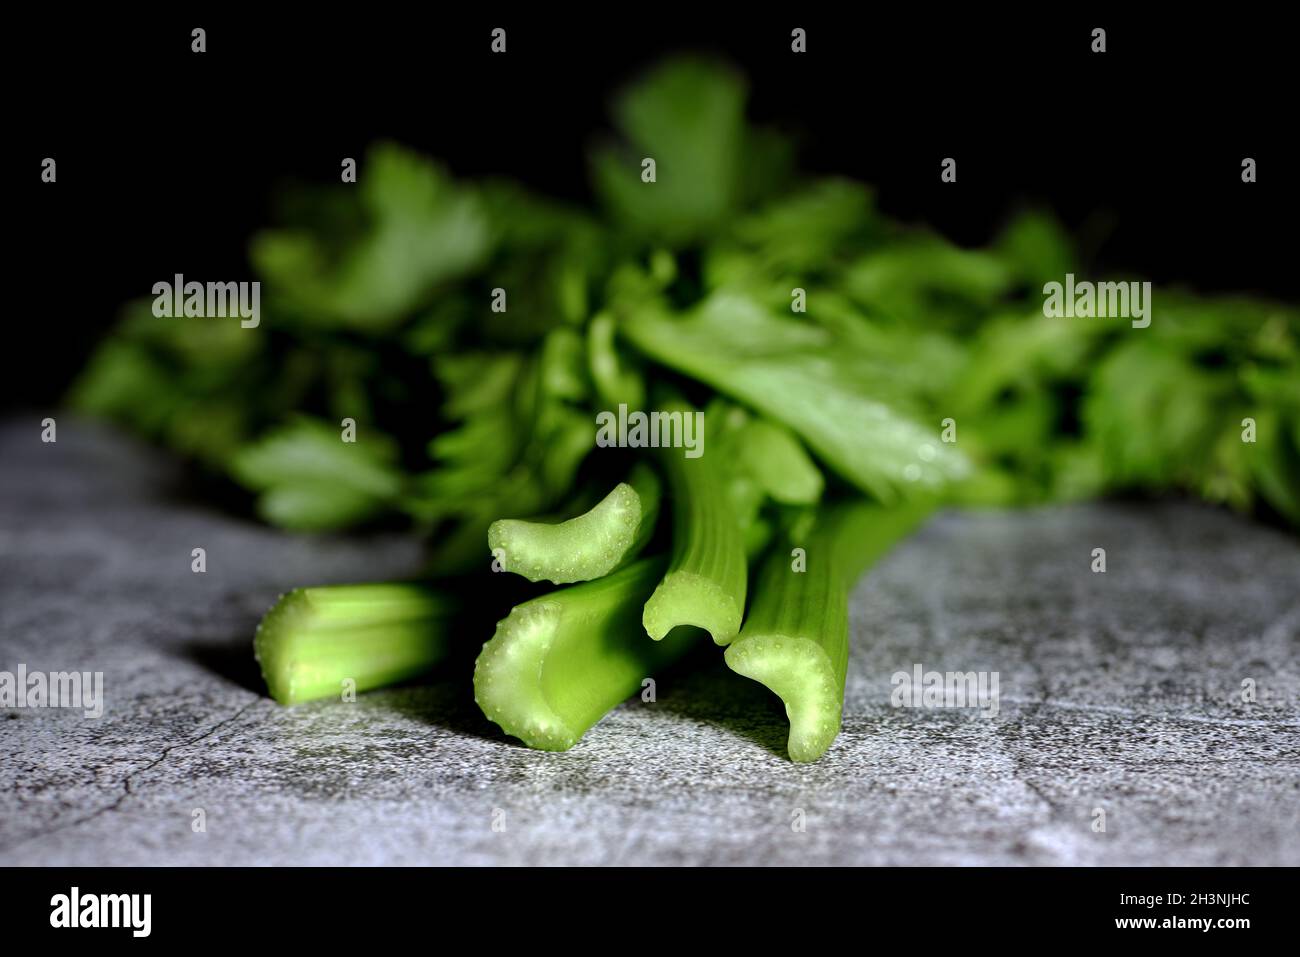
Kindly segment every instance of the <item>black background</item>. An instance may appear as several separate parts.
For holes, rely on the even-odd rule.
[[[486,940],[494,953],[536,948],[540,940],[590,950],[659,947],[675,952],[697,946],[737,953],[764,952],[779,938],[813,946],[835,938],[868,953],[905,936],[966,947],[996,941],[1022,945],[1066,937],[1075,948],[1095,944],[1182,954],[1277,950],[1291,937],[1292,870],[1283,868],[890,868],[886,874],[827,868],[770,871],[698,869],[463,869],[412,875],[395,869],[285,868],[165,868],[132,870],[110,867],[0,871],[6,943],[23,952],[52,945],[123,949],[232,946],[247,948],[287,945],[295,952],[368,952],[393,940],[411,940],[437,951],[473,949]],[[151,937],[136,939],[125,929],[51,929],[52,895],[68,894],[75,885],[81,894],[150,893]],[[1116,928],[1115,918],[1207,918],[1249,918],[1250,928],[1198,930]],[[1121,906],[1121,895],[1166,896],[1171,892],[1183,895],[1245,895],[1246,902],[1230,906]],[[726,876],[727,895],[719,896],[719,876]],[[801,905],[809,920],[786,905]]]
[[[342,156],[359,157],[375,138],[394,138],[443,159],[457,175],[506,174],[554,196],[588,200],[586,156],[593,134],[607,128],[607,102],[620,85],[668,52],[720,53],[749,75],[753,118],[799,136],[804,169],[848,175],[874,185],[883,210],[902,220],[930,224],[961,244],[985,243],[1013,210],[1025,205],[1050,206],[1077,236],[1094,271],[1133,273],[1206,292],[1246,291],[1300,299],[1295,264],[1295,83],[1289,31],[1251,8],[1236,18],[1208,12],[1141,16],[1098,8],[1080,15],[1039,12],[951,13],[928,6],[888,15],[869,9],[704,12],[703,8],[614,4],[579,13],[430,13],[373,6],[317,7],[282,16],[205,12],[93,15],[55,10],[9,21],[7,49],[10,101],[6,180],[14,189],[5,394],[11,405],[40,409],[55,403],[123,302],[146,295],[153,283],[172,274],[245,279],[247,238],[268,220],[275,186],[288,180],[336,181]],[[958,158],[958,184],[940,184],[939,161]],[[490,30],[508,29],[508,54],[490,54]],[[808,30],[808,54],[789,52],[792,27]],[[1257,158],[1259,183],[1240,182],[1242,157]],[[1090,53],[1092,27],[1107,28],[1108,52]],[[45,155],[58,160],[58,183],[39,182]],[[192,27],[207,29],[207,53],[190,53]]]

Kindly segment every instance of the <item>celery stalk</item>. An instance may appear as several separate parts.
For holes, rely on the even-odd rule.
[[[858,502],[821,509],[807,535],[792,535],[783,547],[776,548],[761,566],[750,612],[740,633],[724,654],[727,665],[734,671],[762,683],[783,700],[790,723],[788,750],[792,761],[815,761],[830,747],[840,728],[848,659],[848,595],[858,576],[900,539],[910,532],[930,509],[925,505],[884,507]],[[806,566],[802,571],[792,553],[795,547],[803,549]]]
[[[448,647],[448,623],[452,604],[447,596],[420,584],[391,583],[310,587],[295,590],[281,597],[262,619],[254,639],[255,655],[272,697],[282,705],[342,695],[347,680],[354,682],[353,691],[364,691],[416,677],[443,659]]]
[[[533,749],[565,751],[612,708],[638,690],[645,679],[686,652],[693,643],[693,635],[685,631],[664,642],[647,641],[637,621],[642,605],[665,568],[663,558],[641,560],[609,576],[555,591],[516,606],[500,624],[477,658],[474,677],[475,699],[488,718]]]
[[[691,625],[707,630],[718,645],[728,644],[739,630],[744,609],[747,581],[747,562],[744,536],[733,509],[727,487],[728,477],[715,457],[686,458],[680,449],[665,449],[659,459],[667,476],[673,516],[673,545],[670,565],[664,578],[645,605],[643,619],[646,632],[658,642],[678,625]]]
[[[604,499],[583,515],[556,524],[510,519],[494,521],[488,531],[488,545],[505,570],[517,573],[535,582],[545,579],[557,584],[585,581],[604,576],[634,558],[650,538],[658,515],[660,492],[658,479],[647,465],[639,464],[633,469],[626,482],[619,483]]]

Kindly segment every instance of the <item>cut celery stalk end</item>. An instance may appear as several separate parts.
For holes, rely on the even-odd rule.
[[[668,480],[668,492],[672,507],[673,546],[668,572],[644,608],[643,626],[654,640],[661,640],[677,625],[690,625],[708,630],[716,644],[727,644],[738,633],[743,615],[747,584],[747,562],[745,538],[735,514],[725,471],[709,454],[687,459],[682,449],[661,449],[658,459]],[[683,402],[665,404],[662,410],[690,416],[696,412]]]
[[[639,561],[608,576],[553,592],[515,607],[485,645],[476,662],[474,680],[476,702],[489,719],[533,749],[553,751],[568,750],[609,711],[642,687],[642,682],[686,652],[694,643],[694,635],[685,631],[664,642],[647,642],[638,621],[645,599],[662,574],[666,561],[656,558]]]
[[[760,568],[751,608],[743,628],[723,657],[731,670],[762,683],[782,699],[790,724],[788,748],[792,761],[815,761],[831,747],[840,727],[848,659],[848,593],[861,573],[920,522],[932,507],[927,502],[887,508],[859,501],[820,509],[810,525],[798,523],[782,546],[775,548]],[[791,554],[795,548],[803,549],[801,558]]]
[[[390,583],[299,588],[281,597],[260,622],[254,638],[255,655],[272,698],[285,705],[342,695],[346,689],[362,692],[419,676],[445,657],[448,646],[448,623],[453,604],[445,595],[419,584]]]
[[[735,636],[739,629],[743,608],[737,604],[736,595],[727,591],[710,578],[685,571],[668,572],[645,605],[643,615],[643,625],[647,634],[656,641],[661,640],[678,626],[693,626],[709,632],[716,644],[725,645]]]
[[[814,641],[795,636],[776,634],[772,635],[749,635],[727,647],[724,657],[728,666],[737,673],[762,683],[782,699],[790,725],[788,748],[790,758],[797,762],[813,762],[828,750],[839,730],[843,700],[843,677],[837,670],[825,648]]]
[[[559,584],[586,581],[604,576],[633,559],[650,538],[658,515],[660,492],[659,482],[652,470],[643,464],[638,464],[625,482],[620,483],[600,502],[583,515],[555,524],[511,519],[494,521],[488,531],[489,547],[505,570],[519,574],[534,582],[544,580]]]
[[[563,604],[553,601],[540,601],[518,606],[503,620],[477,660],[474,681],[476,701],[487,717],[535,750],[565,751],[576,743],[582,730],[566,716],[556,711],[547,700],[540,678],[565,616]]]

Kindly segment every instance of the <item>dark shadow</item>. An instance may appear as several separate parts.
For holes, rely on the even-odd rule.
[[[464,736],[524,747],[521,743],[507,736],[484,716],[474,699],[472,669],[443,665],[425,679],[398,686],[418,693],[392,695],[387,703],[396,714]]]
[[[789,726],[782,702],[765,687],[728,670],[718,648],[704,635],[699,635],[699,644],[684,659],[657,676],[657,706],[684,719],[720,727],[780,757],[785,757]],[[524,748],[523,744],[507,735],[485,717],[474,700],[473,679],[474,659],[482,646],[474,645],[459,648],[427,675],[383,690],[396,692],[385,696],[384,706],[403,716],[458,734]],[[251,626],[234,638],[202,638],[179,647],[178,654],[246,690],[268,697],[249,637]]]
[[[473,657],[462,654],[439,665],[428,675],[375,691],[395,691],[385,702],[394,712],[457,733],[505,743],[511,740],[483,716],[473,697]],[[216,675],[270,700],[253,652],[251,642],[245,633],[235,640],[195,640],[180,647],[179,654]]]
[[[789,726],[782,701],[763,685],[730,671],[717,648],[707,636],[703,636],[702,645],[682,662],[668,671],[658,683],[658,706],[682,718],[717,726],[782,758],[786,757]]]
[[[179,649],[181,655],[217,675],[247,690],[266,696],[267,692],[257,663],[254,657],[249,631],[232,640],[198,640],[187,643]]]
[[[787,756],[788,723],[782,702],[766,688],[729,670],[713,643],[705,636],[701,646],[657,678],[658,703],[649,707],[660,707],[679,717],[720,727],[782,758]],[[397,686],[416,693],[391,695],[385,704],[404,716],[459,734],[520,748],[527,747],[486,718],[474,700],[472,675],[474,655],[463,655],[456,660],[443,663],[425,679]]]

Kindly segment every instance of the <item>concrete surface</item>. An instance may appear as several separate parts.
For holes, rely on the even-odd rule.
[[[106,714],[94,721],[75,711],[19,709],[0,712],[0,864],[350,864],[509,863],[732,864],[1300,864],[1300,543],[1282,533],[1195,504],[1074,506],[1009,513],[943,513],[861,582],[853,601],[854,640],[843,734],[822,762],[796,767],[782,756],[785,728],[779,705],[758,686],[732,675],[706,650],[694,670],[660,676],[657,703],[626,703],[567,754],[533,753],[504,739],[473,708],[466,673],[344,702],[280,708],[262,693],[251,661],[250,634],[277,592],[297,584],[393,577],[418,568],[420,549],[401,537],[304,539],[277,533],[186,499],[166,458],[102,430],[61,422],[57,445],[41,445],[36,418],[0,427],[0,669],[104,671]],[[920,663],[926,670],[999,672],[1000,713],[890,707],[891,675]],[[190,572],[190,548],[207,548],[207,573]],[[1093,547],[1107,548],[1108,572],[1089,572]],[[1240,700],[1245,678],[1256,681],[1257,702]],[[206,815],[206,833],[191,829],[196,808]]]

